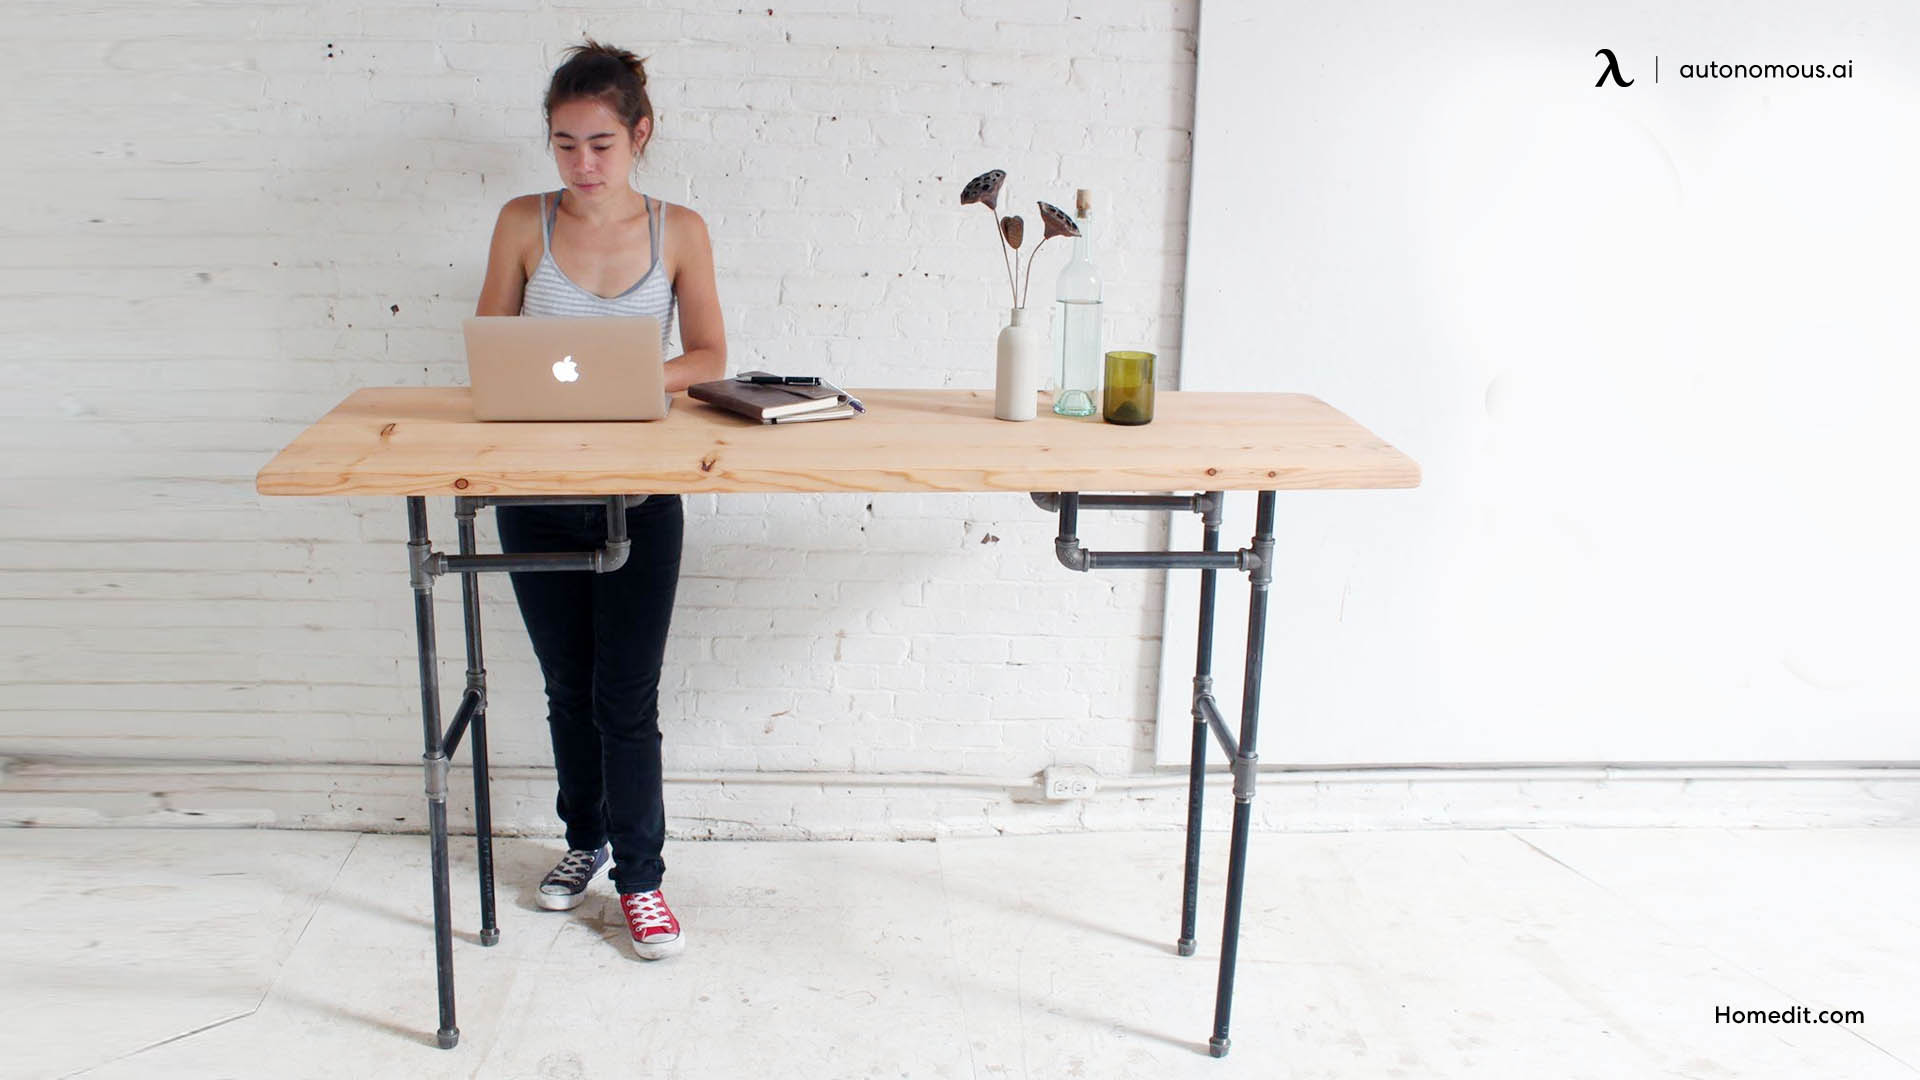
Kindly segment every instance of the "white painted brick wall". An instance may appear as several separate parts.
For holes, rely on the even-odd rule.
[[[704,213],[714,238],[734,367],[820,368],[855,386],[990,386],[994,338],[1009,302],[986,215],[956,204],[961,183],[991,166],[1009,170],[1007,202],[1033,220],[1033,199],[1069,206],[1076,185],[1102,192],[1097,254],[1107,282],[1108,340],[1153,347],[1176,378],[1197,5],[1191,0],[806,0],[738,10],[660,3],[156,3],[16,4],[0,57],[7,155],[0,171],[0,648],[0,755],[258,762],[276,766],[411,762],[419,752],[411,615],[398,499],[261,499],[251,477],[278,447],[358,385],[448,385],[464,378],[456,323],[473,308],[495,211],[510,196],[555,186],[537,105],[559,50],[586,32],[648,55],[660,124],[640,185]],[[757,770],[1006,779],[1061,761],[1119,778],[1148,769],[1159,633],[1160,575],[1071,575],[1052,560],[1050,519],[1020,495],[691,496],[686,557],[662,704],[669,769],[686,780],[677,805],[693,830],[923,831],[943,816],[1071,822],[1058,807],[1013,801],[1001,787],[950,793],[700,787],[700,774]],[[536,770],[548,760],[538,676],[504,580],[485,581],[495,761]],[[1164,526],[1151,514],[1089,515],[1081,531],[1102,548],[1157,546]],[[444,685],[461,681],[457,585],[438,589]],[[1033,301],[1044,309],[1067,246],[1051,244],[1034,273]],[[452,545],[450,506],[432,506],[437,543]]]

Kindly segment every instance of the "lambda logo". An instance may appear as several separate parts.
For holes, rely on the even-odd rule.
[[[1633,80],[1623,80],[1618,60],[1611,49],[1602,48],[1595,53],[1596,58],[1604,55],[1607,61],[1607,66],[1595,84],[1596,88],[1603,85],[1610,76],[1616,85],[1624,88],[1633,85]]]

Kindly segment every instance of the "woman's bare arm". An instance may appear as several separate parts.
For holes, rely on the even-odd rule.
[[[676,254],[673,280],[683,353],[665,364],[667,391],[678,392],[695,383],[723,378],[726,370],[726,342],[709,234],[701,215],[687,208],[670,204],[667,215],[668,248]]]
[[[486,274],[476,308],[476,314],[482,316],[516,316],[521,313],[526,282],[525,261],[529,227],[538,228],[537,196],[521,196],[509,201],[500,211],[492,237]]]

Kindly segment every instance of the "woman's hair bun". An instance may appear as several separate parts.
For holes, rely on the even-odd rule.
[[[582,43],[568,48],[560,65],[554,72],[545,100],[545,111],[549,119],[557,106],[579,98],[602,99],[631,129],[642,118],[652,118],[653,110],[645,89],[647,78],[643,60],[633,52],[587,38]]]
[[[603,44],[588,37],[583,45],[574,47],[578,51],[597,54],[616,60],[631,71],[643,86],[647,83],[647,78],[642,59],[631,51],[614,46]]]

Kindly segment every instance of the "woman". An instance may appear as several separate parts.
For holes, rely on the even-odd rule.
[[[558,786],[557,811],[566,828],[568,852],[541,882],[536,896],[543,909],[576,908],[612,850],[612,874],[636,953],[655,960],[681,951],[685,933],[661,894],[665,830],[657,692],[681,555],[683,516],[679,495],[655,495],[632,503],[626,514],[632,554],[617,573],[535,572],[511,574],[514,591],[543,673]],[[516,197],[501,209],[476,314],[546,316],[646,315],[660,320],[663,349],[678,307],[684,352],[665,363],[666,389],[673,392],[725,374],[725,342],[709,236],[699,214],[641,195],[629,179],[655,128],[642,62],[633,53],[589,41],[571,49],[551,80],[545,101],[549,145],[564,187],[554,193]],[[602,546],[606,537],[605,509],[579,506],[498,506],[501,548],[509,552],[586,550]]]

